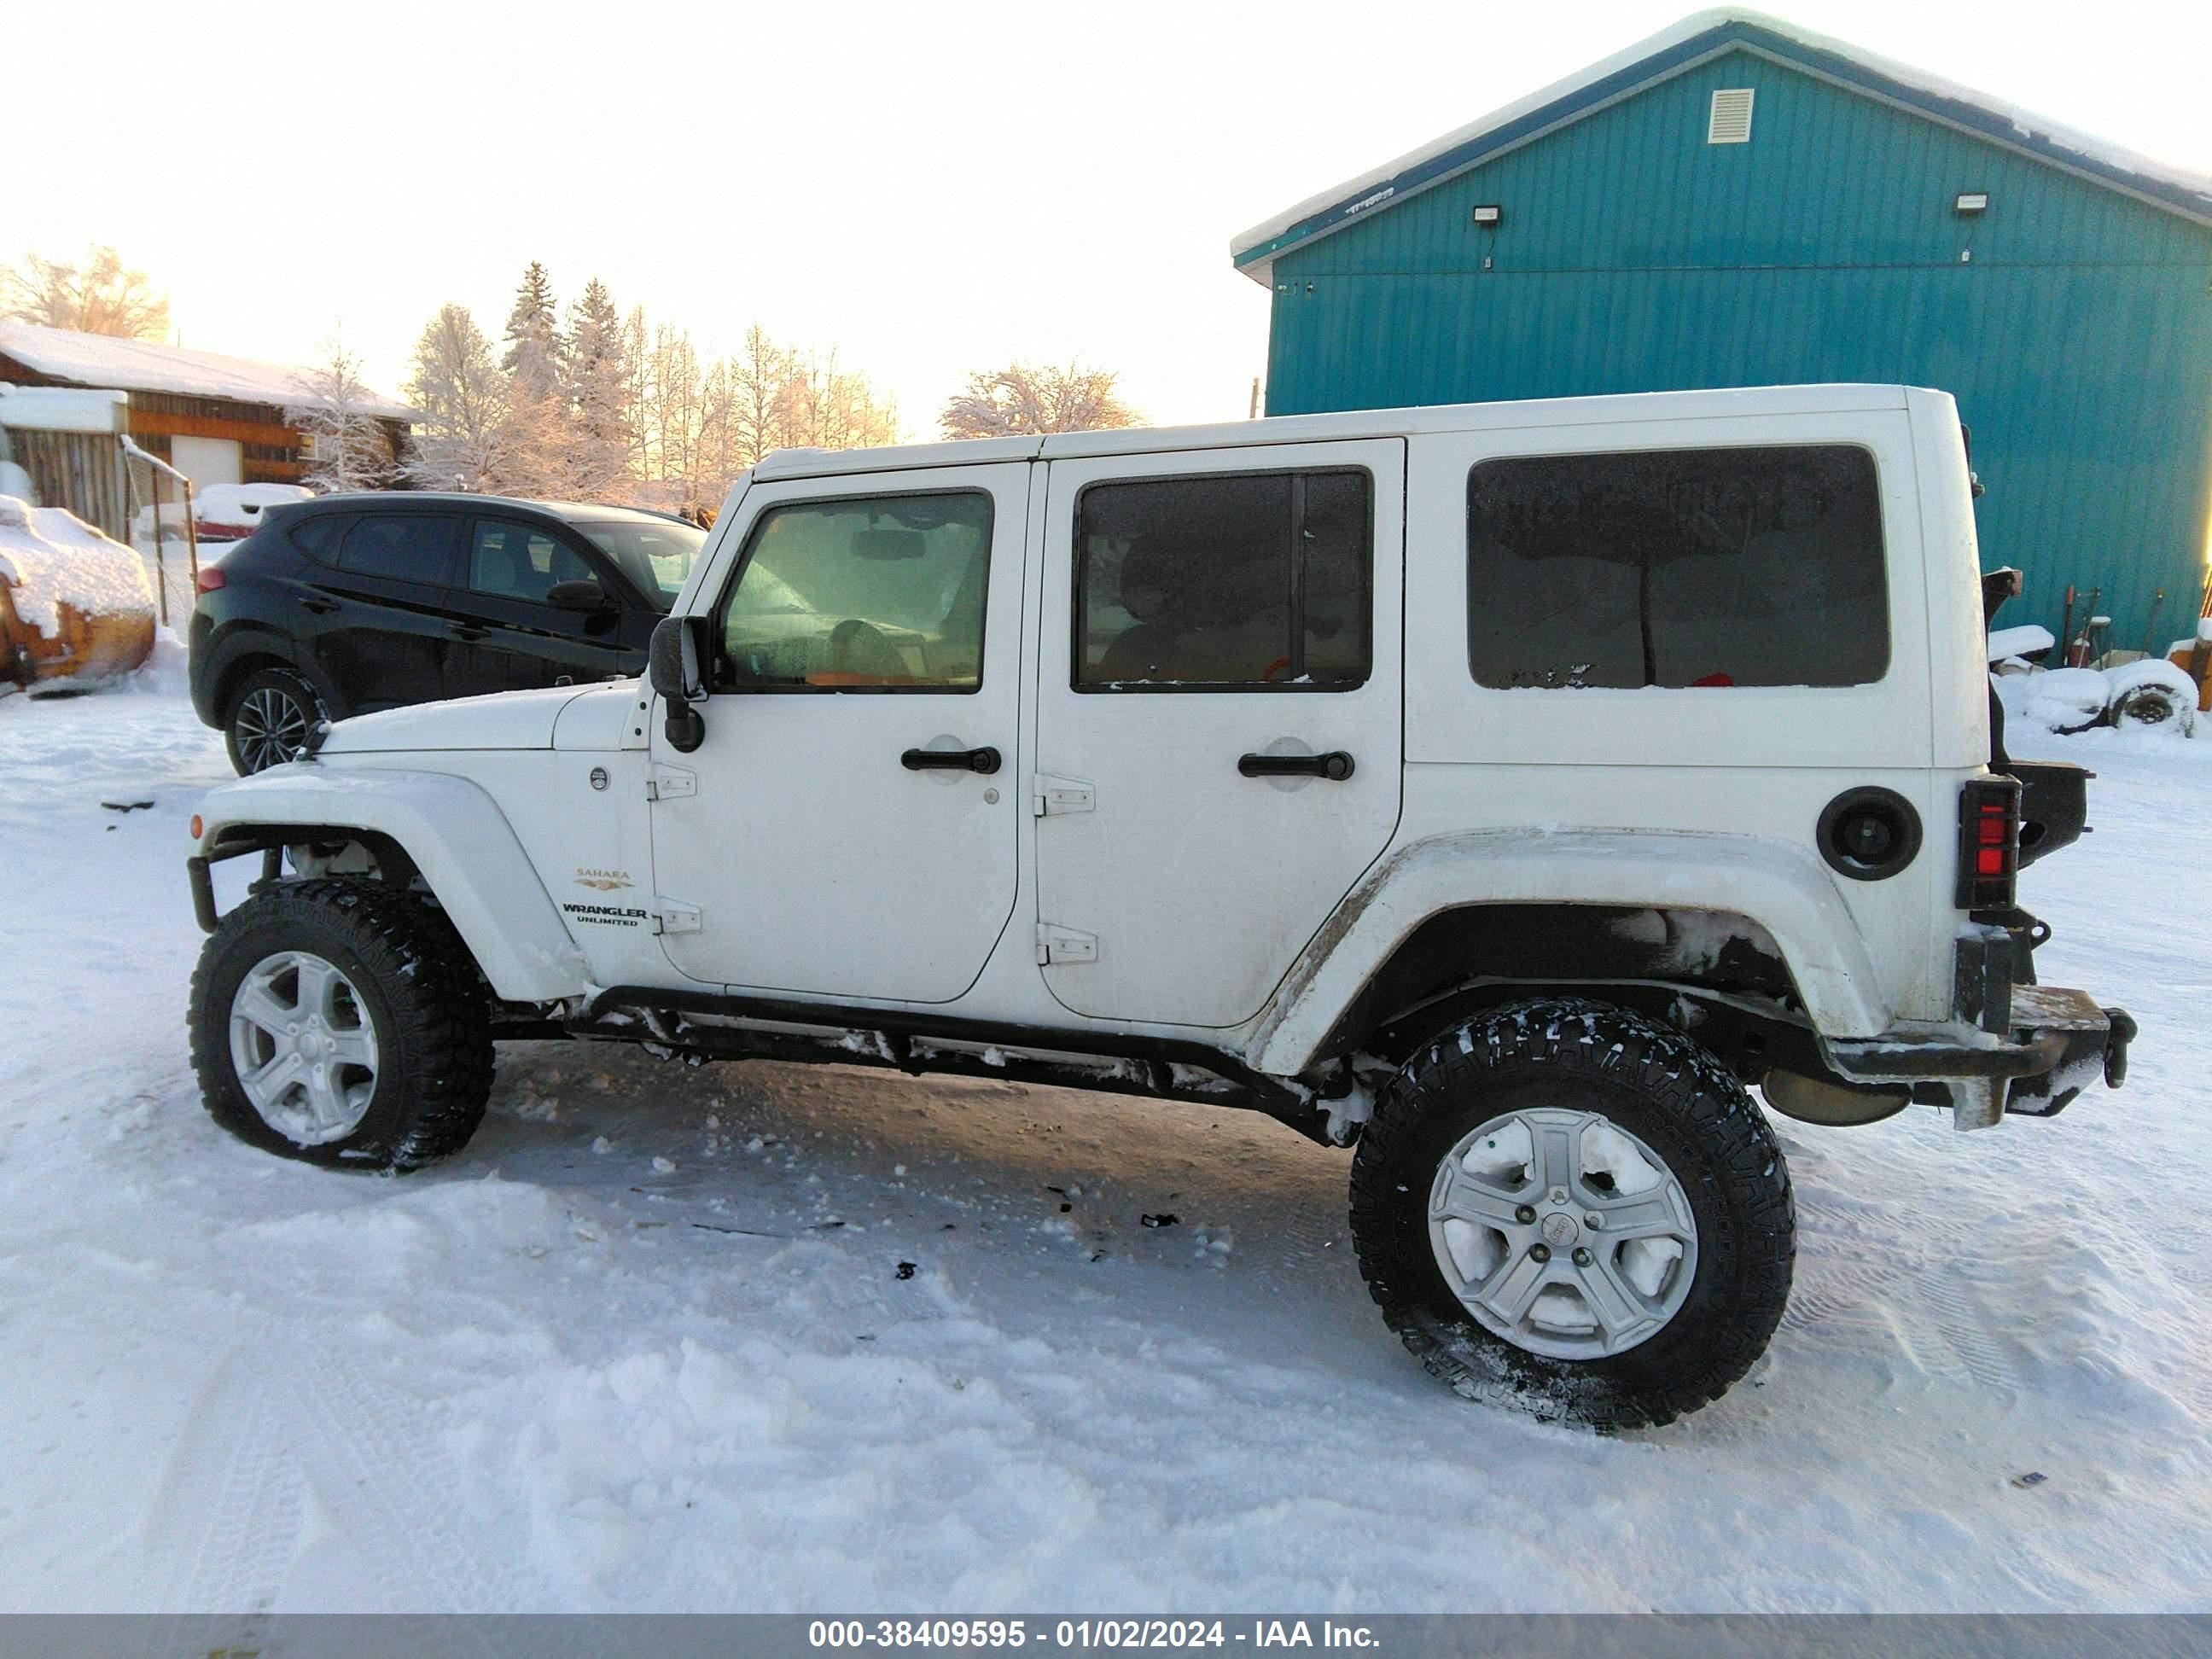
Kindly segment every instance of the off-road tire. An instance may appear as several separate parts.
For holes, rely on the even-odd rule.
[[[1504,1006],[1439,1036],[1414,1054],[1385,1091],[1358,1146],[1351,1181],[1351,1224],[1362,1273],[1387,1322],[1429,1370],[1463,1395],[1607,1431],[1662,1425],[1713,1401],[1743,1376],[1764,1351],[1783,1316],[1793,1273],[1795,1217],[1786,1163],[1761,1113],[1720,1061],[1679,1030],[1615,1006],[1579,1000],[1547,999]],[[1431,1243],[1427,1202],[1440,1164],[1463,1137],[1498,1115],[1539,1104],[1601,1114],[1665,1162],[1687,1195],[1698,1231],[1695,1271],[1686,1300],[1669,1322],[1642,1343],[1606,1358],[1570,1362],[1532,1353],[1477,1323],[1448,1285]]]
[[[302,736],[326,717],[326,710],[313,686],[301,674],[286,668],[268,668],[250,674],[232,690],[223,713],[223,731],[227,752],[235,772],[245,777],[276,763],[248,752],[255,746],[252,735],[242,726],[255,698],[273,705],[288,704],[297,712]]]
[[[205,944],[191,982],[189,1016],[192,1057],[207,1110],[218,1124],[249,1145],[276,1155],[330,1167],[387,1173],[405,1172],[449,1156],[466,1144],[483,1118],[495,1068],[488,1003],[472,958],[442,911],[424,893],[367,880],[309,880],[266,889],[231,912]],[[362,1121],[345,1138],[318,1145],[300,1145],[262,1117],[239,1083],[229,1034],[233,1001],[243,977],[273,953],[308,951],[334,965],[354,986],[375,1032],[378,1056],[374,1092]]]

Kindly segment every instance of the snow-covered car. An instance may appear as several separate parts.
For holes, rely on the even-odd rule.
[[[1994,757],[1969,474],[1953,400],[1905,387],[1826,386],[1444,407],[769,458],[741,480],[653,644],[645,681],[530,691],[379,714],[319,728],[307,754],[210,794],[188,866],[208,942],[191,994],[194,1061],[216,1121],[257,1147],[335,1168],[400,1171],[458,1152],[477,1126],[503,1036],[629,1042],[684,1060],[772,1057],[1066,1085],[1263,1112],[1352,1155],[1351,1226],[1368,1288],[1409,1349],[1454,1388],[1607,1425],[1662,1422],[1716,1399],[1754,1364],[1784,1310],[1796,1224],[1787,1164],[1750,1085],[1778,1113],[1816,1125],[1868,1124],[1923,1103],[1969,1130],[2058,1111],[2092,1083],[2120,1081],[2132,1022],[2083,993],[2038,983],[2033,953],[2049,931],[2016,902],[2019,867],[2081,833],[2084,773]],[[218,917],[211,866],[250,854],[264,860],[253,896]]]
[[[2202,687],[2176,660],[2126,653],[2132,659],[2104,667],[2041,667],[2034,659],[2050,650],[2054,637],[2039,626],[2027,625],[1991,632],[1986,653],[2004,706],[2031,724],[2057,733],[2072,733],[2100,726],[2191,735],[2196,730]],[[2186,640],[2175,642],[2174,655],[2181,658],[2197,641]]]

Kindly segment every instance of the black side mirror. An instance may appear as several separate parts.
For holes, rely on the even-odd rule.
[[[690,616],[671,616],[656,624],[648,648],[648,684],[666,704],[665,731],[671,745],[681,752],[691,752],[704,741],[704,720],[692,705],[708,696],[704,666],[709,659],[708,618]]]
[[[586,613],[600,613],[617,608],[616,601],[595,579],[579,579],[557,582],[545,592],[545,602],[555,608]]]

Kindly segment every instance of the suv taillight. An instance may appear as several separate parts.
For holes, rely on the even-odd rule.
[[[222,589],[225,585],[225,578],[222,570],[218,565],[203,565],[198,572],[196,588],[198,592],[207,592]]]
[[[1961,793],[1957,908],[1973,910],[2008,908],[2014,903],[2019,864],[2021,787],[2016,779],[1995,775],[1967,782]]]

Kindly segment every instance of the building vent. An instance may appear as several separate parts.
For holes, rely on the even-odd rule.
[[[1711,144],[1747,143],[1750,137],[1755,88],[1730,88],[1716,90],[1711,95],[1707,142]]]

